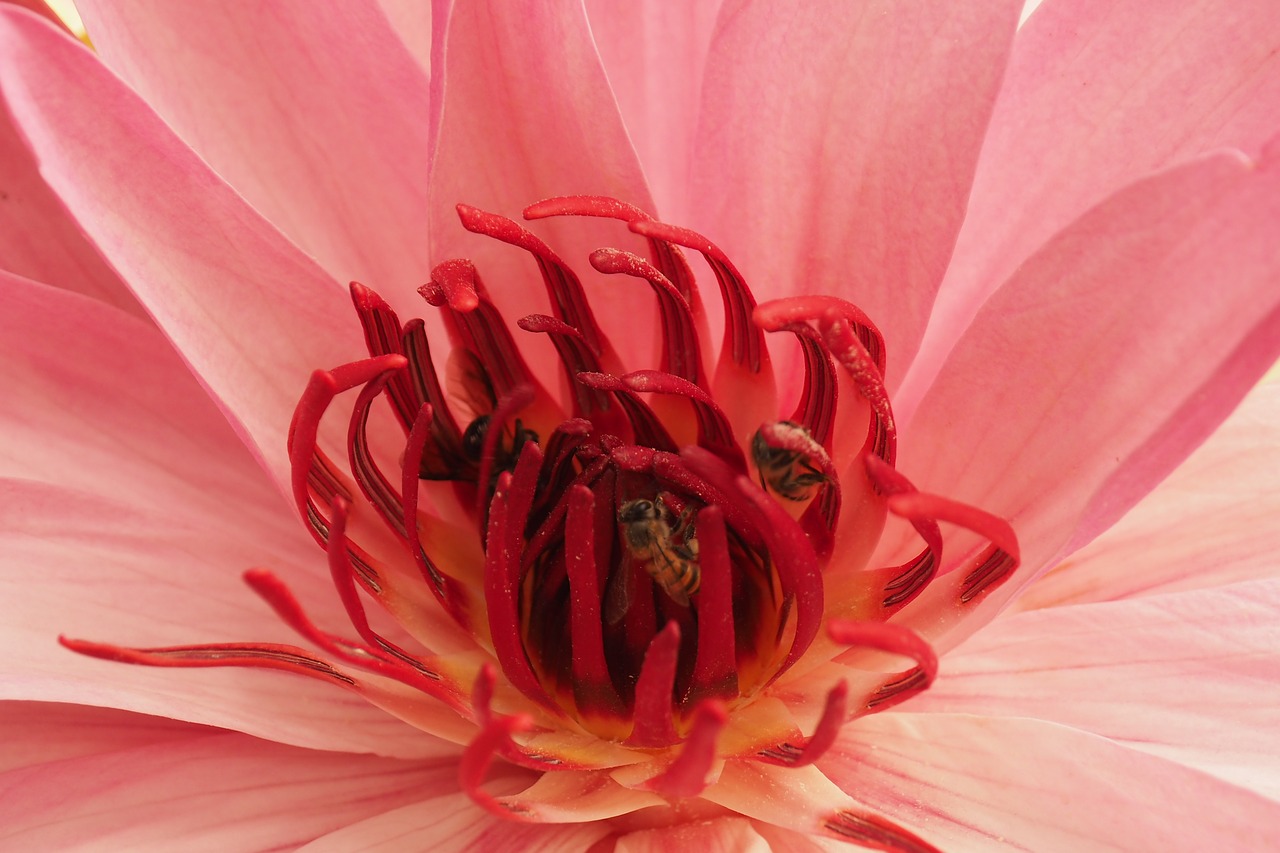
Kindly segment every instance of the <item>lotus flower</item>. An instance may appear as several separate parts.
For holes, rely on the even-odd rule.
[[[1264,386],[1198,451],[1280,354],[1280,171],[1271,142],[1280,105],[1280,27],[1267,1],[1048,1],[1019,29],[1020,3],[504,3],[180,4],[84,1],[92,51],[31,10],[0,5],[0,198],[6,410],[3,838],[19,848],[414,849],[823,849],[843,841],[876,849],[1262,849],[1280,845],[1280,776],[1274,726],[1280,593],[1274,574],[1278,387]]]

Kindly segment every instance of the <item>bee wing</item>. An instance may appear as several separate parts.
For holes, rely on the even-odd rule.
[[[446,381],[451,403],[467,413],[472,420],[493,412],[497,404],[497,394],[492,379],[478,356],[469,350],[461,349],[453,349],[449,355],[446,368]]]
[[[606,587],[604,605],[604,618],[609,626],[615,625],[623,619],[631,607],[634,569],[635,561],[629,557],[621,562],[611,575]]]

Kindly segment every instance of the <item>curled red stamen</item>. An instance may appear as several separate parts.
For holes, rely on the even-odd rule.
[[[431,436],[432,425],[436,422],[431,403],[423,403],[413,422],[407,442],[402,467],[403,518],[401,527],[406,531],[412,531],[406,537],[406,544],[420,571],[438,600],[465,625],[467,621],[463,616],[448,588],[446,578],[423,548],[418,531],[418,483],[424,449]]]
[[[701,365],[699,339],[689,304],[673,283],[656,268],[643,259],[631,253],[615,249],[599,249],[590,256],[590,262],[595,269],[606,274],[624,274],[647,281],[658,299],[662,341],[661,371],[681,377],[692,383],[704,382],[705,374]]]
[[[404,355],[403,332],[398,317],[388,304],[375,292],[357,282],[351,282],[350,294],[365,335],[366,344],[371,356],[394,355]],[[415,398],[411,376],[403,372],[397,372],[391,376],[387,388],[395,412],[405,431],[409,429],[421,400]]]
[[[588,346],[600,357],[607,351],[607,344],[596,322],[578,277],[544,242],[512,220],[463,204],[458,204],[457,211],[463,226],[471,232],[488,236],[525,250],[533,256],[543,277],[556,316],[580,331]]]
[[[828,633],[837,642],[852,647],[850,651],[843,653],[837,660],[863,648],[869,648],[913,658],[917,665],[881,687],[873,694],[866,707],[870,710],[885,710],[928,688],[936,677],[938,668],[937,656],[931,646],[912,630],[894,623],[878,622],[861,622],[850,620],[833,620],[828,623]]]
[[[409,373],[414,387],[414,400],[431,405],[433,415],[430,425],[430,442],[424,443],[415,471],[422,479],[445,480],[474,480],[475,476],[472,463],[463,452],[462,432],[451,410],[432,358],[423,322],[418,318],[405,325],[402,337],[402,346],[409,363]]]
[[[420,662],[415,667],[409,660],[394,658],[381,651],[345,640],[322,630],[312,622],[286,585],[271,573],[261,569],[252,569],[244,574],[245,582],[269,605],[279,618],[303,637],[339,660],[395,680],[460,707],[456,702],[457,697],[442,689],[440,676]]]
[[[698,426],[698,445],[712,451],[723,458],[740,471],[746,471],[745,458],[735,439],[728,418],[706,391],[684,378],[659,371],[643,370],[633,372],[620,377],[622,384],[633,391],[677,396],[688,399],[694,411]]]
[[[925,542],[925,547],[917,556],[898,567],[898,571],[884,587],[885,597],[881,603],[886,608],[898,608],[907,604],[923,590],[936,574],[942,564],[943,550],[942,536],[935,517],[923,508],[896,500],[899,496],[920,494],[908,479],[874,454],[866,453],[863,458],[866,470],[872,483],[880,493],[890,498],[888,505],[891,511],[900,517],[906,518]]]
[[[626,382],[624,378],[601,373],[580,373],[576,378],[578,382],[592,389],[612,392],[627,415],[637,443],[668,452],[674,452],[677,448],[675,441],[666,428],[661,419],[653,410]]]
[[[883,374],[886,366],[883,336],[870,318],[854,304],[837,297],[814,294],[776,300],[760,305],[755,312],[755,321],[768,331],[780,331],[798,324],[818,323],[820,329],[842,320],[850,326],[879,372]]]
[[[460,787],[475,803],[489,812],[504,819],[520,819],[520,813],[483,790],[482,786],[494,757],[513,748],[512,735],[532,728],[532,718],[526,714],[512,715],[490,715],[480,732],[465,748],[459,762],[458,778]]]
[[[897,472],[872,457],[867,457],[867,469],[872,479],[889,485],[888,507],[896,514],[909,519],[924,521],[916,527],[923,537],[933,521],[944,521],[966,528],[988,539],[991,545],[982,552],[961,584],[959,599],[961,603],[968,603],[1010,577],[1020,563],[1020,550],[1015,532],[1007,521],[975,507],[935,495],[917,491]],[[941,561],[941,534],[929,532],[936,538],[936,543],[930,543],[930,548],[936,550],[939,565]]]
[[[719,733],[727,723],[728,715],[722,703],[710,699],[699,704],[695,712],[693,725],[680,753],[672,764],[660,775],[649,781],[645,787],[671,799],[696,797],[709,785],[708,775],[716,759],[716,744]]]
[[[492,385],[492,395],[503,396],[524,385],[534,386],[536,382],[500,313],[486,295],[474,266],[467,260],[450,260],[437,265],[431,272],[431,282],[419,288],[419,292],[429,304],[442,309],[447,329],[455,343],[455,350],[467,353],[479,362],[478,368]]]
[[[577,375],[584,372],[602,372],[600,361],[587,345],[580,332],[557,318],[546,315],[534,314],[521,318],[516,324],[524,331],[548,335],[555,346],[574,398],[574,417],[599,419],[613,409],[609,396],[574,380]]]
[[[702,254],[712,269],[720,286],[726,316],[724,350],[730,353],[734,362],[756,373],[761,372],[769,362],[762,332],[752,321],[752,313],[756,306],[754,298],[738,270],[720,249],[704,237],[690,230],[650,220],[636,220],[629,223],[630,230],[651,239],[661,240],[696,250]]]
[[[403,500],[379,467],[370,450],[367,433],[369,411],[374,401],[387,385],[389,376],[382,373],[362,389],[352,410],[348,433],[348,454],[351,471],[364,496],[386,523],[402,540],[407,539],[407,529],[404,525]]]
[[[531,220],[553,216],[574,215],[612,218],[628,223],[643,221],[653,221],[653,217],[638,207],[610,197],[585,195],[551,198],[531,205],[523,211],[524,219]],[[672,282],[697,314],[700,310],[694,277],[682,252],[673,244],[661,239],[649,237],[647,241],[656,266],[668,280]]]
[[[759,753],[760,758],[769,763],[793,768],[806,766],[814,762],[829,750],[834,743],[848,715],[848,684],[841,680],[828,693],[822,715],[812,735],[800,747],[789,742]]]

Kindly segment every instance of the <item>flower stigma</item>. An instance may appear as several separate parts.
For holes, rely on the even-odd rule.
[[[524,210],[525,219],[585,215],[612,219],[647,243],[647,258],[621,249],[599,248],[587,260],[602,275],[634,278],[657,302],[657,365],[625,365],[598,324],[577,274],[534,234],[511,219],[463,205],[457,211],[467,231],[522,249],[536,262],[552,311],[505,322],[471,260],[445,260],[418,291],[441,318],[450,346],[429,339],[423,319],[403,322],[375,291],[354,282],[350,291],[369,357],[314,373],[297,406],[288,439],[294,501],[320,547],[356,639],[319,628],[274,573],[253,568],[245,579],[285,622],[324,654],[277,643],[231,643],[140,649],[63,638],[64,646],[92,656],[158,667],[248,666],[284,670],[341,686],[428,732],[466,744],[459,770],[462,787],[486,809],[521,820],[554,820],[567,788],[541,796],[546,777],[607,776],[610,787],[647,795],[617,812],[699,796],[728,760],[802,769],[819,759],[848,720],[896,705],[930,686],[938,668],[933,649],[911,626],[911,605],[944,571],[941,521],[978,534],[946,604],[969,608],[1010,575],[1019,560],[1016,538],[1007,523],[977,509],[918,491],[896,468],[897,432],[884,379],[886,343],[873,322],[851,303],[830,296],[796,296],[759,305],[731,260],[706,239],[611,198],[579,196],[544,200]],[[841,810],[822,825],[830,835],[886,849],[931,850],[919,838],[868,815]],[[768,341],[775,334],[795,342],[798,401],[781,412]],[[715,277],[723,309],[723,339],[715,348],[687,252],[700,254]],[[483,787],[494,757],[542,774],[525,795],[495,796]],[[342,465],[326,451],[322,418],[347,391],[353,391]],[[553,392],[530,368],[522,342],[541,335],[555,348],[561,387]],[[871,565],[890,515],[908,522],[906,560],[878,568]],[[370,415],[385,399],[395,424],[376,424]],[[368,598],[385,611],[370,619]]]

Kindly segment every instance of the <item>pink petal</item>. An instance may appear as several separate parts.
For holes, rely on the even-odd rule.
[[[282,447],[294,404],[312,368],[342,363],[363,350],[345,293],[312,262],[297,250],[174,136],[159,118],[85,49],[30,16],[0,8],[0,96],[39,159],[43,175],[93,242],[185,356],[261,459],[268,459],[278,482],[287,483]]]
[[[673,3],[662,0],[639,0],[622,4],[605,0],[588,0],[587,9],[593,35],[629,135],[637,151],[656,204],[655,215],[669,222],[688,222],[690,215],[690,187],[694,139],[705,64],[721,0]]]
[[[0,368],[8,378],[6,406],[0,412],[8,450],[0,454],[0,491],[7,515],[2,537],[4,619],[0,621],[0,645],[12,652],[0,659],[0,693],[9,698],[101,704],[236,728],[266,737],[330,748],[418,753],[437,749],[434,741],[341,691],[264,672],[164,671],[110,664],[75,655],[57,645],[58,634],[139,645],[248,640],[297,641],[239,579],[243,569],[266,564],[294,580],[307,607],[329,626],[347,624],[336,598],[319,579],[324,557],[153,326],[90,299],[0,274],[6,311],[0,313]]]
[[[422,0],[378,0],[379,5],[387,17],[393,28],[426,75],[430,74],[433,24],[433,3]]]
[[[482,850],[558,851],[587,850],[608,833],[608,826],[602,823],[567,824],[522,823],[496,817],[481,809],[463,794],[455,794],[413,803],[337,830],[316,840],[301,849],[311,853],[359,851],[382,851],[429,850],[443,853]]]
[[[671,826],[633,832],[619,838],[614,849],[615,853],[666,853],[670,851],[695,850],[707,853],[767,853],[774,848],[756,831],[751,822],[743,818],[728,817],[682,823]]]
[[[11,849],[84,849],[145,850],[182,849],[292,849],[327,832],[401,805],[428,800],[456,787],[456,768],[448,762],[433,764],[345,754],[316,752],[264,742],[237,734],[222,734],[74,758],[0,774],[0,844]]]
[[[761,299],[818,291],[850,298],[876,320],[888,343],[890,384],[896,384],[915,351],[962,220],[970,182],[1016,25],[1020,1],[946,4],[884,1],[872,4],[833,2],[762,5],[733,4],[722,12],[708,61],[693,172],[694,226],[726,250]]]
[[[954,712],[1042,719],[1097,733],[1134,749],[1172,760],[1280,800],[1280,745],[1275,736],[1275,710],[1280,701],[1280,583],[1270,580],[1140,599],[1042,610],[1001,619],[946,658],[942,676],[932,689],[902,709],[914,712]]]
[[[70,33],[66,25],[45,0],[4,0],[2,1],[30,11],[45,18],[50,22],[56,25],[65,32]]]
[[[86,294],[140,316],[145,313],[128,289],[104,262],[39,174],[38,166],[7,111],[0,109],[0,268],[25,277]]]
[[[1157,483],[1219,423],[1280,353],[1280,257],[1273,251],[1280,222],[1280,171],[1271,159],[1260,165],[1223,153],[1135,184],[1090,212],[1043,249],[983,309],[903,433],[900,456],[906,473],[921,487],[988,510],[1012,523],[1022,547],[1024,578],[1030,578],[1062,554],[1096,536]],[[986,602],[988,614],[1016,587],[1014,583]]]
[[[1202,0],[1169,3],[1162,0],[1052,0],[1043,4],[1017,37],[1007,77],[979,163],[968,214],[921,353],[903,393],[915,401],[982,303],[1044,241],[1115,189],[1143,175],[1217,147],[1234,146],[1256,155],[1276,130],[1280,99],[1280,23],[1271,0],[1225,3]]]
[[[963,715],[887,713],[864,718],[846,728],[844,737],[820,764],[830,778],[863,802],[920,833],[927,840],[946,849],[1019,850],[1150,850],[1177,851],[1274,849],[1280,842],[1280,804],[1176,763],[1129,749],[1097,736],[1039,720],[995,718]]]
[[[1277,426],[1280,422],[1280,384],[1265,384],[1256,389],[1212,437],[1116,525],[1028,588],[1014,603],[1020,609],[1130,597],[1177,590],[1201,588],[1277,575],[1276,553],[1280,553],[1280,492],[1275,484],[1280,466]]]
[[[455,206],[460,202],[517,219],[525,206],[547,197],[574,194],[611,195],[652,211],[653,205],[594,46],[582,3],[569,0],[458,3],[450,19],[443,74],[432,77],[443,106],[439,142],[431,172],[431,244],[433,258],[470,257],[508,320],[534,313],[549,313],[549,305],[534,262],[526,253],[495,241],[467,234],[459,224]],[[592,302],[602,327],[632,364],[651,361],[651,325],[636,319],[653,316],[652,297],[645,283],[583,275],[589,292],[604,294]],[[590,273],[587,259],[591,251],[606,244],[641,252],[643,243],[615,220],[583,220],[576,217],[537,222],[536,229],[579,274]],[[549,343],[543,345],[544,381],[560,382],[552,371]]]
[[[0,774],[35,765],[144,747],[154,744],[192,740],[200,735],[216,736],[219,730],[119,710],[58,703],[6,701],[0,703],[0,729],[11,735],[0,740]]]
[[[86,0],[78,4],[99,57],[128,83],[209,165],[271,223],[341,283],[356,279],[376,285],[393,303],[418,305],[414,290],[428,279],[432,265],[426,242],[429,97],[428,79],[373,0],[326,4],[290,0],[265,6]]]
[[[761,831],[767,823],[776,828],[771,835],[787,837],[786,830],[830,840],[837,840],[853,843],[872,834],[893,842],[870,847],[881,850],[924,850],[918,837],[899,826],[880,820],[878,815],[870,813],[812,765],[799,768],[784,768],[753,761],[731,761],[726,764],[719,781],[704,792],[702,798],[760,822]]]

